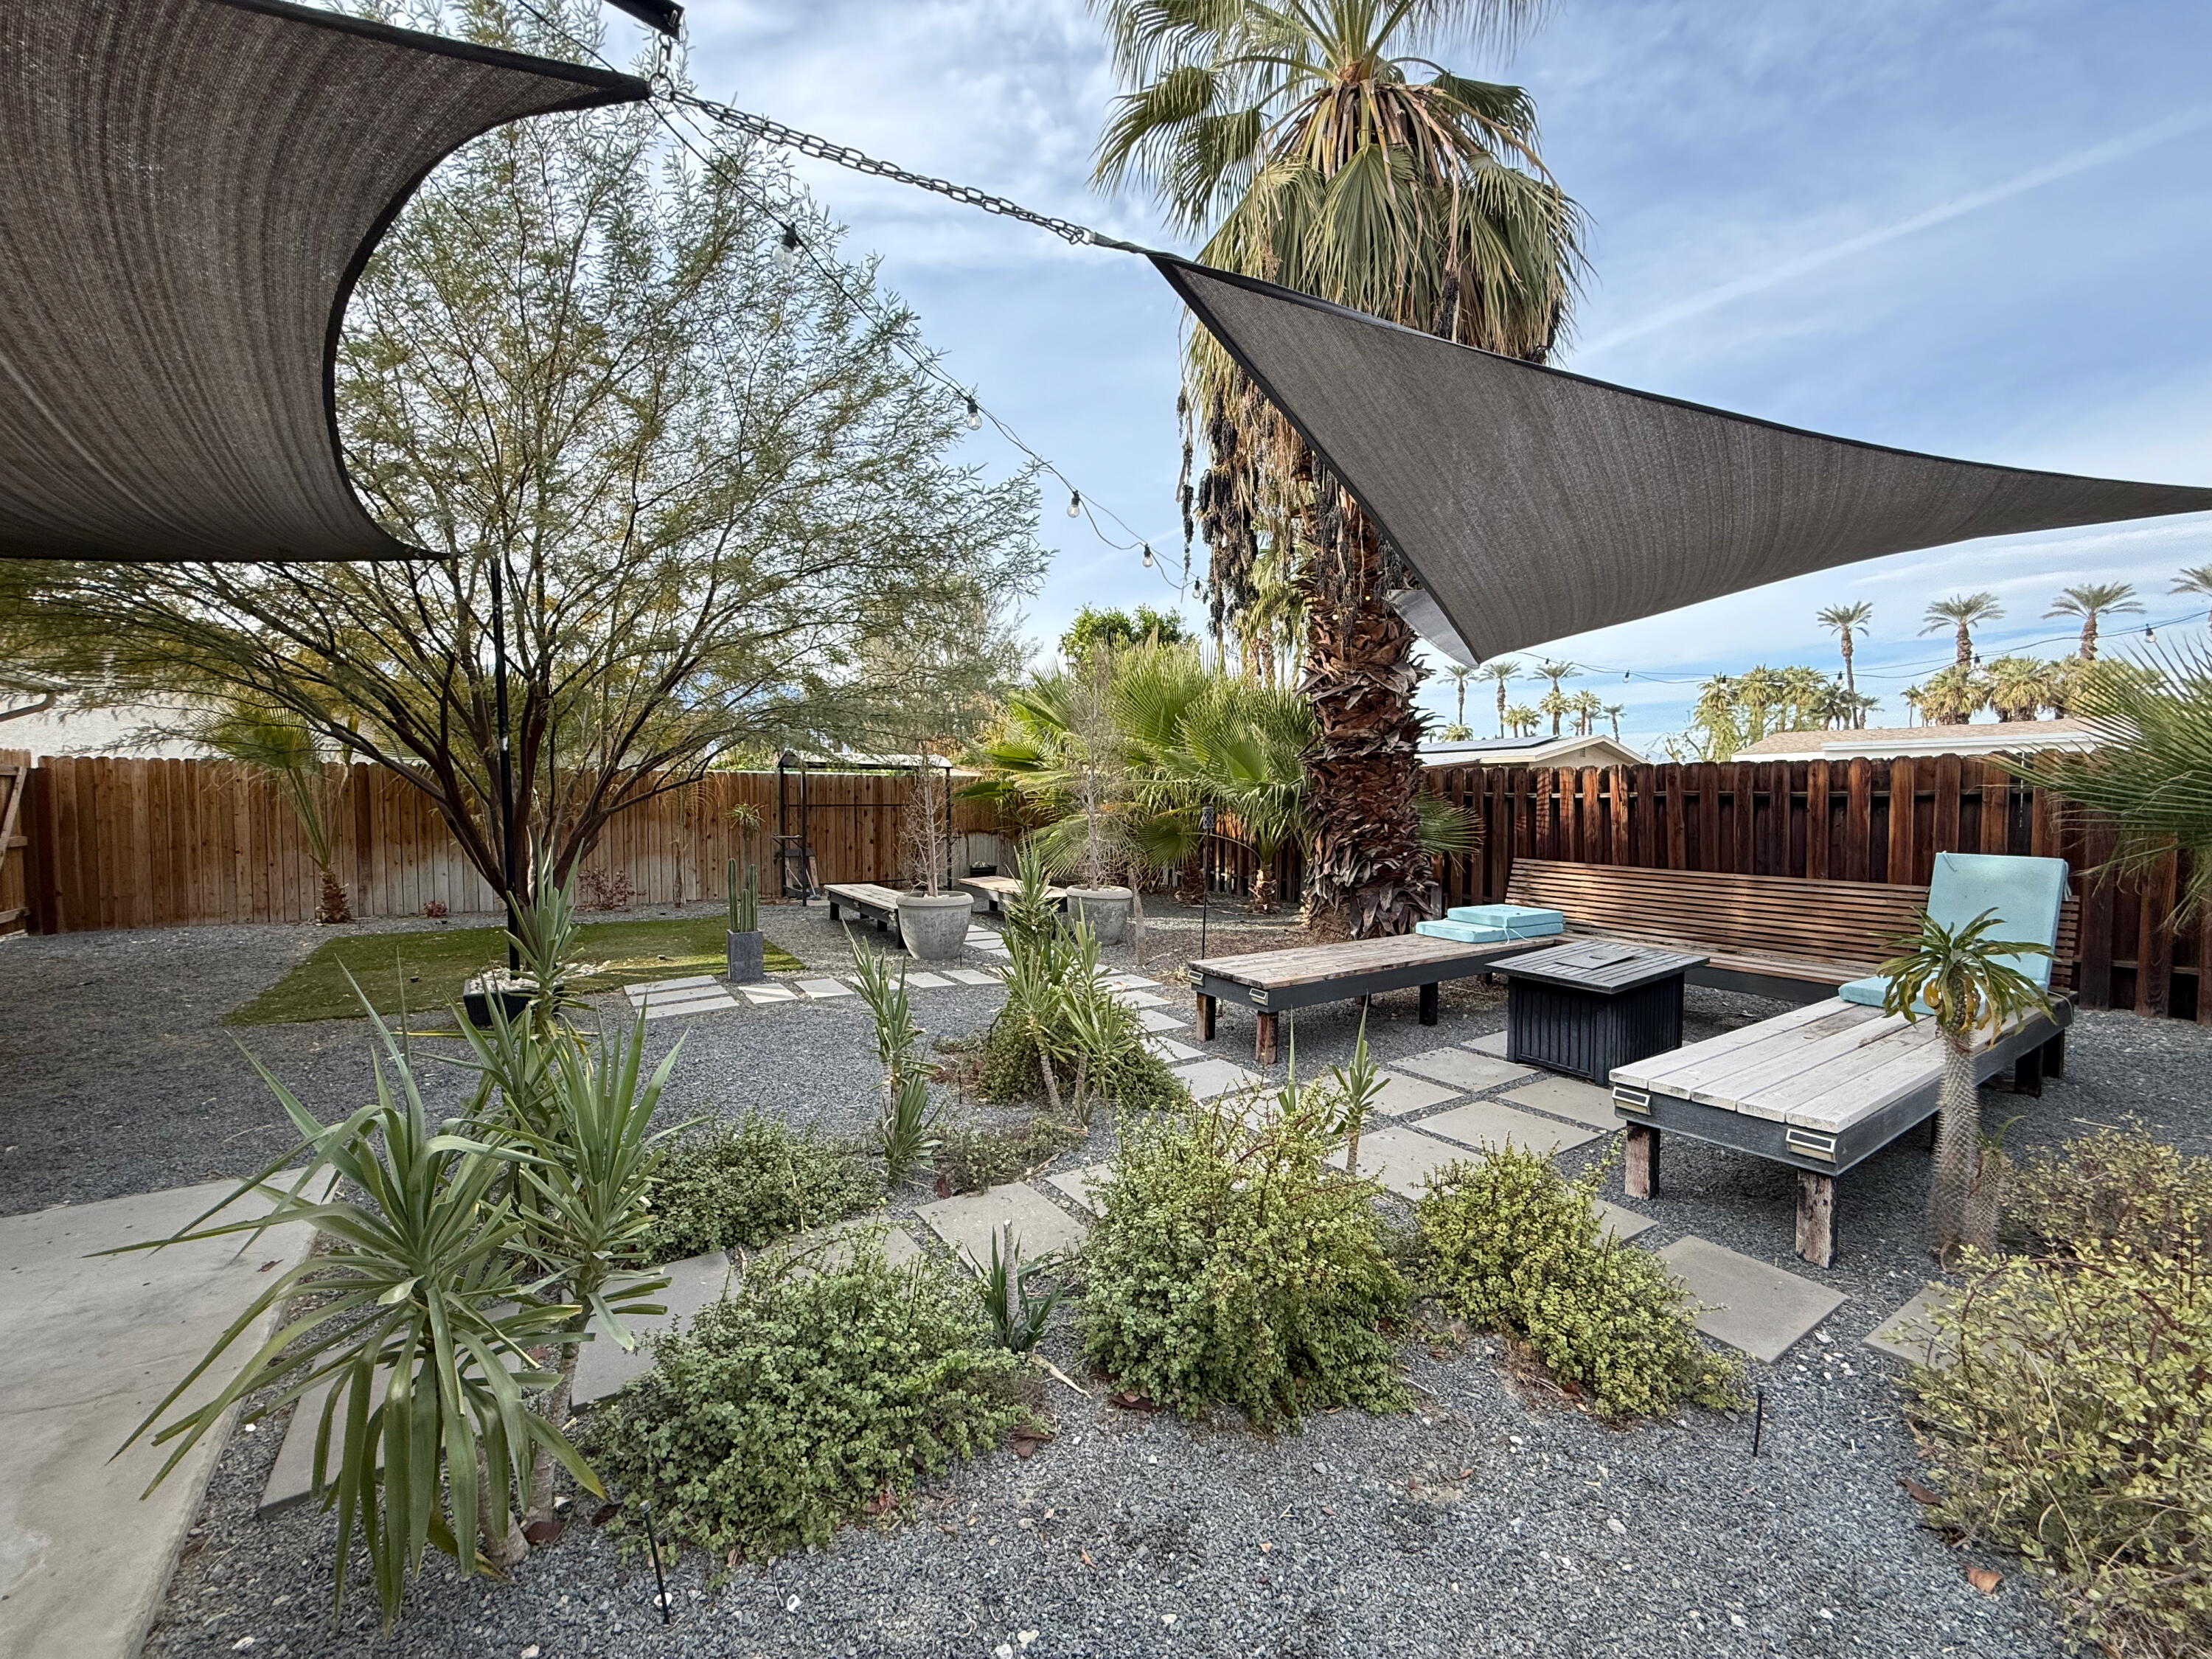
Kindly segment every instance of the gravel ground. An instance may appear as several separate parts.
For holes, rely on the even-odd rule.
[[[363,1605],[331,1624],[326,1518],[298,1510],[263,1522],[252,1514],[277,1435],[239,1435],[223,1456],[149,1655],[1701,1655],[1714,1653],[2058,1656],[2064,1645],[2039,1595],[2009,1563],[1964,1554],[1924,1530],[1896,1481],[1917,1465],[1896,1407],[1896,1365],[1857,1341],[1927,1277],[1917,1237],[1926,1157],[1908,1140],[1839,1182],[1838,1267],[1826,1278],[1851,1299],[1777,1366],[1752,1368],[1768,1402],[1765,1455],[1753,1462],[1747,1419],[1707,1412],[1616,1431],[1510,1378],[1491,1340],[1407,1352],[1420,1409],[1389,1419],[1340,1412],[1280,1437],[1117,1410],[1052,1381],[1045,1399],[1060,1434],[1026,1462],[1004,1451],[956,1471],[897,1519],[717,1583],[696,1558],[673,1569],[674,1625],[659,1624],[649,1566],[580,1523],[501,1586],[428,1568],[397,1632],[380,1638]],[[210,1129],[244,1140],[258,1109],[251,1078],[213,1019],[312,947],[320,930],[258,928],[69,937],[0,950],[9,1035],[39,1034],[28,1115],[9,1108],[4,1193],[18,1209],[56,1191],[16,1164],[26,1151],[83,1197],[197,1179],[217,1156],[193,1144]],[[670,1109],[687,1115],[763,1105],[852,1131],[873,1115],[876,1073],[856,1000],[760,1008],[655,1025],[656,1047],[688,1029]],[[2086,1014],[2074,1028],[2068,1075],[2033,1101],[1991,1091],[1984,1108],[2016,1152],[2131,1115],[2191,1151],[2212,1151],[2203,1083],[2212,1030],[2119,1014]],[[1789,1254],[1793,1186],[1786,1171],[1674,1138],[1648,1246],[1690,1232],[1809,1275]],[[156,1040],[49,988],[57,960],[118,976],[153,950],[191,993],[163,1007],[173,1032]],[[1384,1060],[1500,1027],[1502,996],[1471,981],[1446,989],[1442,1027],[1419,1027],[1410,992],[1377,1000],[1368,1036]],[[358,1024],[252,1032],[280,1075],[325,1087],[334,1111],[363,1077]],[[820,915],[778,908],[763,916],[771,937],[818,969],[839,965],[844,943]],[[978,988],[915,992],[915,1012],[933,1034],[980,1027],[999,993]],[[1296,1030],[1302,1073],[1344,1057],[1355,1027],[1347,1010],[1304,1013]],[[1691,1039],[1774,1012],[1772,1005],[1692,990]],[[1283,939],[1273,925],[1228,923],[1209,918],[1209,953]],[[1174,915],[1152,924],[1151,969],[1198,953]],[[64,1116],[89,1098],[96,1121],[161,1121],[161,1132],[75,1132]],[[1217,1052],[1249,1062],[1250,1017],[1225,1008]],[[1105,1124],[1057,1165],[1096,1162],[1110,1145]],[[1060,1319],[1047,1352],[1075,1376],[1070,1322]],[[1964,1569],[1983,1563],[2006,1573],[1994,1596],[1971,1589]]]

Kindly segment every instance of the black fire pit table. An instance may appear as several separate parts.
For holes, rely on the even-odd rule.
[[[1613,1068],[1674,1049],[1681,1045],[1682,992],[1686,971],[1705,963],[1707,957],[1661,947],[1590,939],[1517,956],[1494,969],[1509,981],[1508,1059],[1580,1077],[1604,1086]]]

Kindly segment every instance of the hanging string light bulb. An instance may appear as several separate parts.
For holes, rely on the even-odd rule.
[[[1153,552],[1147,543],[1142,548],[1142,562],[1145,568],[1154,568],[1155,562]]]
[[[1082,502],[1079,491],[1072,490],[1069,502],[1066,510],[1067,516],[1073,520],[1081,516]]]
[[[793,224],[787,222],[782,226],[781,234],[775,252],[775,258],[780,266],[787,270],[795,265],[799,252],[804,246],[803,240]]]
[[[979,404],[974,394],[970,392],[965,395],[965,423],[967,429],[971,431],[979,430],[982,424],[982,416]]]
[[[2155,641],[2155,630],[2154,626],[2145,625],[2144,635],[2147,641]]]

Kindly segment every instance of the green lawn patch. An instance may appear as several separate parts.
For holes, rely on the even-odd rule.
[[[380,1014],[441,1013],[460,999],[464,981],[503,957],[504,933],[495,926],[356,935],[330,939],[274,985],[224,1016],[226,1025],[254,1025],[360,1017],[362,1006],[346,976],[349,974]],[[719,915],[690,919],[605,921],[585,925],[580,954],[587,963],[604,964],[604,971],[578,982],[578,988],[591,993],[629,983],[720,972],[726,968],[725,921]],[[764,941],[765,966],[771,971],[799,971],[805,964]]]

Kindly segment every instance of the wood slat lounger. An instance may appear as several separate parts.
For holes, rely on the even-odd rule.
[[[1019,896],[1022,884],[1018,878],[1002,876],[959,878],[956,884],[984,902],[991,912],[1002,914],[1007,902]],[[1057,907],[1065,908],[1066,890],[1057,887],[1047,887],[1047,897]]]
[[[1631,1197],[1656,1194],[1661,1134],[1675,1132],[1792,1166],[1798,1171],[1796,1248],[1797,1255],[1824,1268],[1832,1262],[1835,1179],[1935,1113],[1942,1067],[1942,1037],[1929,1018],[1912,1024],[1871,1007],[1832,998],[1611,1072],[1615,1114],[1628,1126],[1625,1185]],[[2034,1015],[2011,1026],[1976,1054],[1977,1078],[1984,1081],[2011,1066],[2016,1090],[2039,1094],[2042,1076],[2063,1074],[2064,1033],[2074,1015],[2069,1000],[2054,997],[2050,1016]]]
[[[1928,885],[1663,870],[1519,858],[1513,865],[1506,890],[1509,902],[1562,911],[1568,932],[1692,950],[1710,959],[1687,975],[1692,984],[1797,1002],[1826,1001],[1842,984],[1875,973],[1898,935],[1913,931],[1930,900]],[[2053,961],[2053,988],[2070,988],[2076,951],[2080,904],[2069,896],[2062,908]]]
[[[1195,995],[1200,1039],[1214,1038],[1218,1003],[1225,1000],[1244,1004],[1256,1010],[1255,1057],[1262,1063],[1273,1062],[1277,1054],[1277,1014],[1285,1010],[1419,986],[1420,1023],[1432,1026],[1438,1021],[1438,987],[1443,980],[1482,973],[1506,957],[1558,943],[1556,937],[1519,939],[1492,945],[1473,945],[1408,934],[1387,938],[1282,950],[1191,962],[1186,969]]]
[[[833,922],[839,921],[840,908],[874,923],[879,929],[887,928],[896,939],[900,937],[896,908],[897,891],[873,883],[830,884],[823,890],[829,902],[830,916]]]

